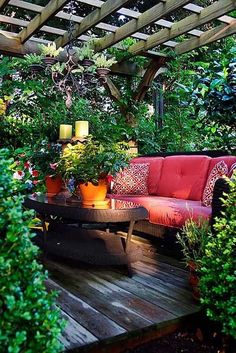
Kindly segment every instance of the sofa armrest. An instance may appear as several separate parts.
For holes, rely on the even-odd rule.
[[[224,209],[224,205],[221,199],[224,195],[222,194],[227,193],[229,193],[230,190],[229,185],[226,179],[222,178],[221,178],[216,181],[213,192],[212,207],[211,227],[211,229],[214,235],[215,231],[214,228],[215,218],[221,216],[221,213]]]

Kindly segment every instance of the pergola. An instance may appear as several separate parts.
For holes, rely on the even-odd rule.
[[[147,10],[141,13],[133,8],[130,0],[78,0],[77,2],[91,8],[87,15],[83,17],[78,14],[72,15],[64,8],[71,0],[49,0],[45,7],[19,0],[0,0],[0,48],[0,53],[11,56],[22,56],[28,53],[35,53],[39,51],[38,44],[54,41],[58,47],[65,47],[71,39],[65,25],[71,19],[74,23],[73,38],[82,41],[88,41],[93,29],[101,30],[104,35],[98,38],[94,48],[97,53],[113,46],[120,47],[120,43],[124,38],[132,37],[136,39],[136,43],[129,47],[128,52],[132,55],[141,55],[149,57],[150,61],[143,76],[136,99],[141,100],[159,68],[168,60],[168,55],[161,53],[160,49],[164,47],[178,54],[182,54],[236,33],[236,18],[226,14],[236,9],[236,0],[205,1],[210,5],[203,7],[198,5],[199,1],[177,0],[166,0],[156,1],[156,5],[149,7],[150,0],[143,1],[147,6]],[[128,21],[119,27],[109,23],[110,15],[122,16]],[[113,72],[128,74],[132,74],[132,70],[122,63],[113,67]],[[52,26],[47,23],[53,18],[61,20],[65,24],[64,28]],[[17,9],[25,10],[28,20],[18,18]],[[173,22],[168,18],[174,18],[177,11],[181,20]],[[110,88],[114,95],[119,94],[109,80]],[[145,30],[148,27],[153,29],[151,34],[147,34]]]

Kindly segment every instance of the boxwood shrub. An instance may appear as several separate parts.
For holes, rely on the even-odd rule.
[[[42,265],[37,262],[38,248],[32,244],[31,239],[33,235],[29,229],[29,223],[32,218],[32,213],[28,211],[23,210],[22,203],[23,200],[17,189],[16,184],[12,177],[11,164],[14,162],[8,158],[8,151],[2,149],[0,152],[0,274],[0,352],[3,353],[9,352],[14,353],[22,352],[26,353],[37,352],[52,353],[59,352],[61,348],[58,338],[62,328],[62,322],[59,311],[54,304],[55,293],[47,293],[45,285],[45,281],[47,274],[43,269]]]
[[[209,241],[206,246],[205,254],[202,260],[201,276],[200,281],[201,301],[206,310],[208,317],[222,325],[222,329],[224,333],[235,338],[236,336],[236,175],[229,181],[230,191],[229,195],[224,195],[223,200],[225,208],[222,216],[217,219],[215,225],[216,235],[209,238]]]

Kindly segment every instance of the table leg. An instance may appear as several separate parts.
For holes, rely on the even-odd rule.
[[[126,254],[130,245],[130,243],[132,239],[132,235],[135,222],[136,221],[130,221],[130,222],[127,235],[125,247],[125,250]]]
[[[132,235],[135,222],[136,221],[130,221],[130,222],[127,235],[125,246],[125,251],[127,255],[128,253],[128,249],[129,251],[130,244],[132,240]],[[129,277],[132,277],[133,275],[132,267],[130,262],[128,259],[127,267],[128,269],[128,273]]]

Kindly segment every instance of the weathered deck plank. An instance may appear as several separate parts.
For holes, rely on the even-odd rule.
[[[102,352],[104,347],[104,352],[121,352],[125,348],[155,338],[172,331],[199,312],[199,308],[192,298],[191,292],[188,283],[188,273],[178,261],[157,253],[155,247],[146,240],[140,243],[144,251],[144,256],[142,261],[133,264],[134,274],[132,278],[128,277],[126,273],[116,267],[109,267],[87,266],[80,264],[65,264],[63,260],[59,261],[54,259],[46,260],[45,264],[49,271],[50,275],[47,285],[49,289],[56,289],[60,293],[57,302],[62,311],[63,317],[68,319],[69,323],[61,338],[66,350],[77,352]]]

